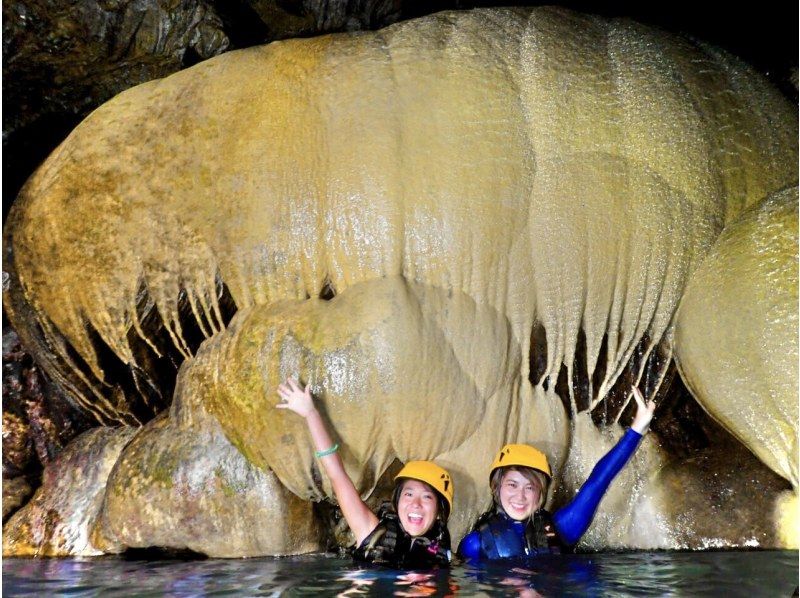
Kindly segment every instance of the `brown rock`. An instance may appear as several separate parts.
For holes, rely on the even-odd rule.
[[[138,430],[132,428],[96,428],[80,436],[45,469],[42,484],[32,500],[10,518],[3,528],[3,556],[82,556],[103,554],[89,542],[89,532],[100,510],[108,476],[121,450]]]
[[[690,457],[665,467],[659,475],[659,481],[666,496],[664,518],[668,521],[677,547],[694,549],[728,547],[771,547],[780,545],[773,515],[773,500],[790,487],[789,483],[771,471],[743,446],[731,438],[729,442],[702,450]]]
[[[188,550],[214,557],[236,557],[306,553],[320,549],[320,531],[310,503],[302,500],[290,493],[271,471],[264,471],[247,461],[225,436],[219,423],[189,396],[178,398],[169,418],[160,417],[148,424],[125,449],[109,479],[102,514],[92,536],[93,544],[108,551],[118,551],[119,547],[142,548],[153,546],[175,550]]]
[[[4,523],[10,515],[23,505],[33,492],[33,488],[25,477],[22,476],[11,479],[3,478],[2,515],[2,519]]]
[[[5,477],[12,477],[27,473],[38,473],[42,467],[50,463],[61,450],[75,437],[90,427],[90,422],[76,410],[55,385],[50,384],[31,356],[23,347],[14,329],[7,325],[3,332],[3,471]]]
[[[3,479],[20,475],[27,470],[34,456],[33,445],[29,426],[23,418],[9,411],[4,411],[2,419],[2,445]]]
[[[4,98],[9,108],[3,120],[4,150],[13,149],[4,170],[10,180],[4,182],[4,190],[16,192],[31,168],[65,137],[71,127],[92,109],[124,89],[175,72],[184,66],[223,52],[230,45],[220,19],[208,2],[201,0],[175,2],[168,0],[122,0],[63,2],[52,0],[16,0],[3,4],[3,57]]]

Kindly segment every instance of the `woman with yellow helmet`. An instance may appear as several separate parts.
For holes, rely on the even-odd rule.
[[[347,473],[338,454],[338,444],[334,444],[324,422],[315,406],[308,386],[302,388],[294,379],[288,379],[277,387],[282,402],[275,407],[293,411],[305,419],[319,459],[331,481],[340,509],[356,539],[355,559],[401,568],[423,568],[449,564],[451,557],[450,536],[446,525],[452,505],[454,490],[449,472],[430,461],[409,461],[395,477],[395,487],[391,507],[384,509],[376,516],[363,501]]]
[[[536,448],[522,444],[505,445],[498,454],[489,473],[493,502],[489,510],[479,517],[471,532],[464,537],[458,549],[459,556],[472,562],[524,556],[550,552],[557,553],[572,547],[587,530],[602,498],[610,484],[635,451],[641,439],[648,429],[655,407],[654,403],[646,400],[635,386],[632,391],[637,404],[637,411],[631,426],[620,441],[598,463],[575,497],[552,515],[542,508],[552,476],[547,457]]]

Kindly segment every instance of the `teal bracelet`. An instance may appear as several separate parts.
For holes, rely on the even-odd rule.
[[[327,449],[320,451],[316,451],[315,454],[317,458],[321,458],[332,454],[338,451],[339,447],[338,442],[331,447]]]

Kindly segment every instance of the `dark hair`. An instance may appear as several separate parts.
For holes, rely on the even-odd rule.
[[[397,478],[391,501],[396,512],[399,501],[400,495],[405,483],[410,480],[418,481],[426,486],[436,497],[437,510],[436,515],[436,519],[440,521],[444,525],[446,525],[449,517],[449,506],[445,498],[435,489],[429,484],[415,478]]]

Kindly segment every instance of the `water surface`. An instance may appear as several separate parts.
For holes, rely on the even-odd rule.
[[[71,597],[156,596],[494,596],[722,596],[726,598],[741,596],[791,597],[798,585],[798,551],[725,552],[643,552],[588,554],[550,557],[478,568],[458,566],[448,570],[411,573],[355,565],[350,559],[328,555],[308,555],[295,557],[234,560],[137,560],[115,557],[85,559],[3,559],[3,596],[67,596]]]

